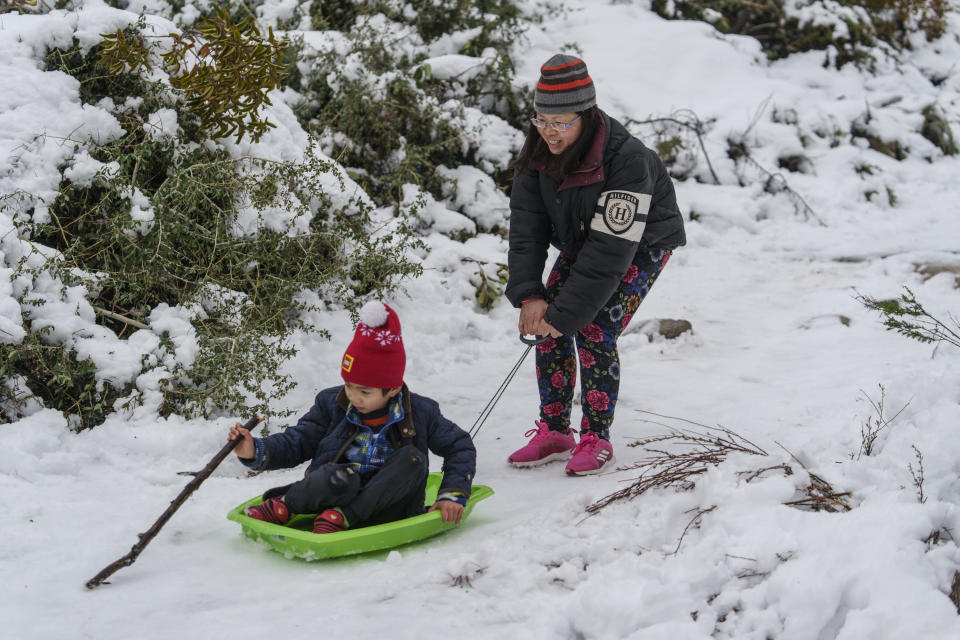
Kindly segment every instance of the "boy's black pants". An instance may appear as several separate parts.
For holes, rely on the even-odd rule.
[[[384,464],[366,483],[362,483],[359,474],[353,471],[351,465],[330,463],[323,465],[289,487],[284,496],[285,503],[292,513],[318,513],[326,509],[336,507],[340,508],[351,528],[401,519],[423,511],[423,497],[428,471],[427,457],[413,445],[407,445],[395,451]],[[338,474],[340,478],[346,477],[346,482],[331,482],[331,477],[338,471],[347,472]]]

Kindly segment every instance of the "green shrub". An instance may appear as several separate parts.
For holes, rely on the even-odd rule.
[[[925,107],[922,111],[924,119],[920,131],[921,135],[935,145],[946,155],[954,155],[958,154],[958,148],[949,122],[939,108],[934,103]]]
[[[0,14],[11,12],[17,12],[22,14],[37,13],[45,12],[50,10],[49,6],[37,0],[0,0]]]
[[[313,128],[318,132],[343,132],[342,137],[337,137],[330,152],[346,166],[358,169],[353,176],[375,200],[395,205],[401,201],[403,184],[413,183],[434,194],[440,193],[443,180],[435,173],[439,165],[456,166],[464,161],[460,131],[450,124],[435,101],[429,99],[410,76],[400,74],[384,79],[385,86],[377,87],[379,78],[361,79],[347,76],[340,68],[329,72],[337,78],[338,90],[318,111]],[[363,137],[357,140],[349,137],[351,133]]]
[[[360,3],[347,0],[314,0],[310,6],[311,25],[314,30],[328,31],[326,30],[347,31],[351,27],[366,3]]]
[[[475,286],[477,303],[480,308],[487,311],[491,310],[498,299],[502,297],[508,278],[507,264],[497,263],[492,265],[476,260],[470,260],[478,266],[471,279]],[[495,276],[488,275],[486,269],[489,265],[495,267]]]
[[[214,411],[270,413],[269,401],[289,389],[292,381],[277,373],[281,363],[294,354],[285,341],[293,329],[304,328],[297,319],[312,307],[297,297],[304,290],[324,289],[326,301],[353,308],[364,295],[389,292],[400,277],[416,274],[418,268],[406,260],[400,249],[407,238],[369,238],[370,211],[354,203],[352,209],[336,209],[326,200],[305,230],[260,228],[252,235],[235,234],[236,204],[246,202],[260,212],[281,204],[309,217],[305,203],[324,194],[318,176],[331,168],[315,157],[301,164],[271,163],[261,160],[228,158],[200,149],[171,158],[172,148],[145,140],[126,148],[127,138],[96,150],[121,168],[111,175],[102,175],[88,188],[66,183],[50,211],[51,222],[33,228],[34,240],[61,251],[64,259],[47,266],[66,284],[81,284],[76,272],[96,274],[98,285],[90,299],[101,316],[99,321],[121,336],[160,304],[189,307],[204,299],[205,313],[195,321],[201,352],[193,365],[177,369],[166,383],[164,413],[207,414]],[[149,225],[131,220],[127,188],[134,183],[150,200],[154,217]],[[166,177],[156,186],[154,175],[142,166],[166,166]],[[245,392],[257,399],[254,405],[244,400]],[[210,300],[210,291],[225,293]]]
[[[161,305],[191,309],[200,353],[192,363],[177,362],[163,382],[163,414],[208,415],[215,413],[275,415],[269,402],[287,392],[294,382],[280,373],[282,364],[294,353],[288,339],[294,330],[326,332],[300,322],[304,312],[329,304],[354,309],[368,297],[390,294],[402,278],[419,274],[419,266],[409,261],[406,250],[418,242],[402,219],[371,237],[373,205],[356,199],[334,205],[329,194],[343,191],[343,178],[310,147],[301,163],[230,157],[204,141],[202,115],[181,112],[177,136],[150,136],[143,125],[158,108],[171,107],[176,90],[141,78],[133,65],[106,69],[102,44],[83,55],[78,46],[49,53],[47,65],[78,77],[83,101],[96,103],[106,97],[135,106],[115,113],[127,134],[104,145],[75,140],[78,153],[85,149],[104,166],[86,185],[64,180],[46,221],[19,220],[21,234],[58,251],[62,257],[38,267],[19,266],[17,276],[38,276],[47,271],[66,285],[84,285],[100,323],[121,338],[148,325],[150,313]],[[93,384],[93,364],[77,360],[66,345],[49,344],[42,329],[20,344],[4,346],[4,381],[20,375],[43,404],[77,415],[83,428],[98,424],[132,385]],[[285,211],[287,221],[278,227],[273,215],[267,223],[268,212]],[[161,347],[172,353],[172,342],[164,337]],[[130,214],[134,205],[141,207],[138,220]],[[318,293],[318,298],[301,295],[308,290]]]
[[[804,22],[785,11],[783,0],[673,0],[653,0],[652,7],[661,16],[670,19],[689,19],[709,22],[721,32],[751,36],[757,39],[769,59],[778,59],[803,51],[835,49],[836,55],[830,61],[838,68],[850,62],[867,66],[872,60],[871,49],[881,42],[897,48],[910,48],[910,35],[922,31],[931,41],[943,35],[946,23],[945,17],[950,5],[944,0],[839,0],[831,6],[821,1],[827,11],[835,15],[836,24],[844,27],[838,30],[831,24]],[[853,11],[843,11],[844,6]]]
[[[310,58],[310,68],[290,84],[305,97],[295,110],[304,127],[319,134],[327,143],[326,151],[351,169],[351,174],[379,203],[397,206],[402,197],[402,185],[412,183],[440,198],[444,179],[436,173],[439,165],[474,164],[473,149],[465,148],[461,130],[453,124],[461,107],[476,107],[488,113],[496,113],[522,128],[532,103],[530,92],[513,88],[514,72],[507,53],[521,30],[516,5],[505,0],[470,2],[463,0],[417,0],[402,12],[396,3],[376,0],[368,2],[313,3],[314,28],[341,28],[351,45],[347,52],[327,51]],[[496,57],[470,80],[436,80],[422,63],[426,55],[390,50],[379,21],[357,19],[382,13],[395,24],[413,28],[426,43],[446,34],[472,29],[478,32],[461,48],[461,54],[477,56],[487,50],[497,51]],[[493,178],[504,187],[510,176],[492,168]],[[452,98],[457,106],[444,104]]]
[[[313,2],[310,11],[316,27],[342,30],[351,44],[348,51],[307,54],[301,40],[279,40],[255,26],[249,6],[240,0],[213,6],[180,35],[146,36],[144,20],[110,35],[88,52],[76,46],[53,50],[45,58],[47,70],[61,70],[79,80],[81,101],[110,109],[126,133],[110,143],[73,140],[77,157],[86,154],[103,166],[92,180],[79,184],[64,178],[47,217],[18,216],[19,232],[34,242],[56,249],[62,258],[40,267],[20,265],[17,276],[55,275],[65,286],[82,285],[101,325],[122,339],[149,325],[152,313],[163,305],[190,310],[199,352],[191,362],[173,360],[174,336],[162,335],[156,358],[165,362],[162,414],[273,414],[269,404],[293,385],[280,371],[293,352],[290,340],[293,330],[324,331],[301,323],[306,312],[330,305],[354,310],[368,297],[389,295],[403,278],[419,275],[419,267],[407,258],[410,248],[423,248],[408,221],[413,211],[402,204],[404,184],[413,183],[441,198],[445,179],[437,169],[475,163],[476,149],[459,126],[464,108],[475,107],[524,128],[532,100],[530,91],[515,89],[509,53],[522,28],[515,4],[506,0],[415,0],[405,7],[388,0]],[[0,412],[24,402],[25,394],[70,414],[80,429],[100,423],[118,401],[138,402],[138,392],[132,383],[97,380],[94,363],[79,360],[69,344],[57,344],[45,328],[37,327],[18,345],[4,345]],[[262,118],[270,88],[291,87],[304,98],[294,109],[299,119],[372,199],[336,200],[336,180],[346,181],[315,153],[296,163],[230,157],[209,138],[227,136],[256,140],[273,125]],[[399,25],[415,31],[425,44],[455,32],[471,34],[460,52],[489,60],[482,70],[468,79],[436,80],[424,64],[427,48],[417,43],[400,51],[384,43],[383,32]],[[503,273],[490,276],[479,270],[478,303],[486,307],[500,295]],[[143,127],[163,108],[176,111],[173,135],[153,135]],[[503,187],[509,178],[487,162],[486,168]],[[394,205],[393,219],[381,219],[384,205]],[[289,212],[280,225],[274,210]],[[384,18],[357,19],[382,13]]]
[[[868,12],[879,39],[899,47],[910,48],[909,38],[912,33],[923,32],[929,41],[935,40],[944,34],[946,26],[946,14],[950,7],[947,0],[862,0],[858,3],[847,0],[846,4],[864,7]]]
[[[59,345],[47,344],[43,337],[50,331],[46,329],[28,335],[19,345],[0,344],[0,379],[6,382],[0,389],[0,423],[13,422],[26,402],[32,398],[41,398],[47,408],[59,410],[70,416],[71,426],[78,431],[99,425],[114,408],[114,402],[127,392],[127,388],[116,389],[108,384],[96,382],[96,366],[90,360],[78,359],[76,353]]]
[[[899,140],[886,140],[880,137],[873,127],[869,125],[870,117],[868,113],[867,115],[852,122],[850,129],[851,138],[863,138],[871,149],[888,156],[899,161],[904,160],[908,155],[908,150]]]
[[[836,63],[838,67],[859,57],[855,47],[863,36],[851,23],[851,39],[836,38],[832,26],[820,24],[801,24],[798,18],[785,15],[782,0],[708,0],[704,1],[678,0],[669,3],[664,0],[654,0],[652,7],[660,16],[671,19],[699,20],[709,22],[720,32],[751,36],[759,41],[769,59],[779,59],[795,53],[813,50],[822,50],[832,45],[837,48],[838,56]]]
[[[284,45],[276,40],[271,28],[264,39],[254,19],[247,18],[236,21],[224,8],[215,7],[212,16],[203,16],[196,27],[167,35],[173,45],[159,56],[171,85],[182,92],[185,108],[198,119],[201,130],[215,138],[235,135],[238,143],[246,134],[255,142],[274,125],[260,115],[261,107],[271,104],[266,92],[280,87],[284,66],[282,62]],[[100,62],[112,76],[137,72],[141,67],[152,71],[154,54],[141,30],[142,20],[136,27],[119,30],[113,34],[106,34],[100,48]]]
[[[904,287],[905,292],[896,299],[883,300],[858,295],[857,300],[866,307],[881,314],[885,328],[922,343],[935,343],[944,342],[960,349],[960,322],[951,315],[952,326],[931,314],[908,287]]]

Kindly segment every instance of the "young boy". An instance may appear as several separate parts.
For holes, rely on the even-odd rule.
[[[325,533],[396,520],[424,512],[425,488],[428,471],[428,449],[443,458],[443,482],[436,501],[428,511],[440,510],[443,522],[460,522],[475,472],[476,451],[470,436],[457,425],[443,417],[435,400],[411,393],[403,382],[405,356],[399,320],[393,309],[377,301],[365,303],[353,339],[341,360],[341,375],[345,384],[319,392],[312,409],[293,426],[265,438],[256,438],[238,424],[230,429],[228,439],[244,438],[234,451],[245,465],[256,470],[290,468],[310,459],[303,480],[265,492],[263,504],[246,508],[248,517],[284,525],[294,513],[316,513],[313,532]]]

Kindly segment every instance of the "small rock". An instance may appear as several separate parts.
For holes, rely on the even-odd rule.
[[[667,339],[674,339],[688,331],[692,332],[692,326],[690,322],[682,319],[658,319],[652,318],[644,320],[635,320],[624,330],[623,335],[632,334],[642,334],[646,336],[648,341],[652,341],[657,334]]]
[[[934,264],[914,264],[916,271],[923,276],[924,281],[928,280],[933,277],[942,273],[949,273],[954,275],[954,287],[960,289],[960,265]]]
[[[681,319],[660,319],[657,332],[667,339],[674,339],[686,332],[692,332],[692,325],[689,321]]]

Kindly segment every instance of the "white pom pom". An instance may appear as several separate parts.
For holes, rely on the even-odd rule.
[[[381,301],[368,301],[361,309],[359,313],[359,321],[369,327],[373,328],[382,326],[386,324],[388,317],[388,312],[386,307]]]

